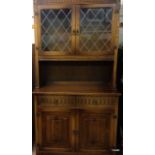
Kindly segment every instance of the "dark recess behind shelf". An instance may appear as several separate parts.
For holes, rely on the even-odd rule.
[[[46,61],[44,62],[40,62],[40,81],[42,84],[43,85],[49,84],[53,82],[64,81],[88,81],[86,82],[100,81],[104,83],[111,83],[112,81],[112,72],[113,62],[97,61],[88,62],[82,61],[81,62],[77,61],[71,62],[73,61],[67,62],[58,62]]]

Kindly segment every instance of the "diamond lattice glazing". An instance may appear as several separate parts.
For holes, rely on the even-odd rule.
[[[71,14],[72,10],[70,9],[47,9],[41,11],[41,37],[42,47],[42,51],[57,51],[70,52],[71,50]]]
[[[80,52],[88,52],[99,51],[103,51],[108,50],[111,46],[111,35],[112,17],[112,8],[82,8],[80,11],[80,48]]]

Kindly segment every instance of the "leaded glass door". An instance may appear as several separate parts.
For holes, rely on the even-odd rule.
[[[74,6],[64,6],[58,5],[60,6],[41,7],[40,10],[40,27],[39,25],[40,31],[40,44],[41,54],[58,55],[66,55],[74,53],[75,41],[75,34],[73,33],[75,29],[75,11]]]
[[[78,54],[85,55],[94,55],[98,54],[100,55],[104,54],[108,54],[112,53],[113,45],[113,32],[114,32],[112,23],[113,23],[114,18],[113,15],[114,13],[113,8],[115,7],[108,5],[110,6],[94,5],[81,5],[76,8],[77,10],[77,21],[76,25],[77,29],[77,33],[76,40],[77,40],[76,45],[76,50]]]

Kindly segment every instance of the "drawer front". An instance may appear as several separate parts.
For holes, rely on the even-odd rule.
[[[103,107],[115,107],[113,106],[117,105],[118,101],[118,97],[108,96],[77,96],[76,99],[77,107],[81,108],[88,107],[97,107],[95,108],[100,107],[98,108]]]
[[[44,95],[46,96],[42,95],[44,96],[38,96],[38,104],[39,106],[43,106],[58,107],[71,107],[73,106],[74,108],[75,104],[75,98],[76,97],[72,96],[67,95],[69,96],[53,95]]]

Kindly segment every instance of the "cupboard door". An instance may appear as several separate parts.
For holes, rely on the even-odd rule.
[[[113,12],[114,8],[112,5],[80,5],[82,6],[77,6],[76,11],[77,9],[77,21],[76,25],[77,33],[76,41],[77,45],[77,52],[82,55],[94,55],[98,54],[99,55],[108,54],[112,54],[113,52],[113,38],[113,21],[114,21],[113,17],[114,11]]]
[[[73,151],[74,147],[73,140],[73,138],[71,134],[72,133],[74,120],[73,115],[70,111],[47,111],[42,111],[41,113],[41,117],[40,122],[41,126],[39,128],[41,140],[41,148],[45,149],[46,150],[61,151]]]
[[[75,34],[73,33],[75,28],[75,8],[74,6],[58,5],[54,5],[52,6],[45,6],[47,7],[40,6],[39,9],[40,14],[39,19],[39,25],[40,43],[38,43],[42,46],[40,47],[41,51],[40,55],[45,55],[43,54],[50,55],[66,55],[71,54],[74,52],[75,44]]]
[[[79,138],[79,151],[103,151],[106,149],[110,149],[111,147],[111,136],[113,135],[112,130],[112,116],[110,113],[102,112],[97,112],[99,111],[94,112],[87,110],[89,111],[82,111],[79,116],[79,133],[80,131]]]

